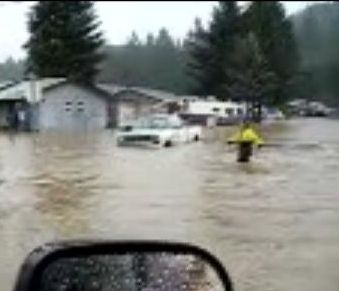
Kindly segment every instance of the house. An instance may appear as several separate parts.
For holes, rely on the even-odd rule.
[[[6,127],[10,126],[8,117],[13,115],[13,112],[24,112],[25,120],[23,128],[33,130],[41,130],[56,129],[60,130],[71,129],[100,129],[108,127],[115,127],[123,125],[143,116],[153,113],[164,113],[178,111],[180,106],[180,97],[172,93],[164,91],[137,87],[125,87],[109,84],[98,84],[91,86],[86,86],[73,83],[63,78],[47,78],[39,80],[5,83],[0,88],[0,127]]]
[[[178,100],[178,96],[169,92],[159,90],[155,90],[137,87],[124,87],[108,84],[98,84],[98,87],[113,96],[114,101],[116,105],[116,125],[123,125],[141,117],[154,113],[166,113],[171,111],[171,105]]]
[[[56,129],[60,130],[71,129],[102,129],[115,124],[116,109],[114,99],[111,94],[95,86],[88,86],[72,83],[63,78],[48,78],[44,79],[19,82],[0,88],[0,125],[4,127],[10,126],[8,117],[14,112],[21,112],[24,117],[24,128],[32,130],[39,130]]]

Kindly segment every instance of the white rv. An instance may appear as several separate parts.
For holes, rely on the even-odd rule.
[[[184,110],[183,114],[191,116],[212,116],[216,118],[218,124],[228,124],[237,122],[243,118],[246,114],[246,108],[245,104],[231,101],[222,102],[220,101],[200,100],[198,101],[194,100],[185,104]]]

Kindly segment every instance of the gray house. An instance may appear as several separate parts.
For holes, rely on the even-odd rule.
[[[14,115],[21,116],[20,127],[22,129],[42,131],[47,130],[95,130],[109,127],[112,128],[129,123],[131,121],[143,116],[146,116],[152,113],[165,113],[171,110],[173,103],[178,103],[179,97],[172,93],[168,92],[137,87],[124,87],[108,84],[98,84],[94,86],[86,86],[77,84],[70,82],[63,78],[46,78],[44,79],[14,83],[6,83],[0,87],[0,127],[7,127],[12,124],[9,117]]]
[[[84,129],[88,130],[101,129],[111,126],[114,126],[116,114],[116,104],[111,94],[95,86],[85,86],[69,82],[64,79],[49,78],[33,81],[25,81],[5,88],[0,90],[0,111],[1,117],[0,121],[2,126],[10,125],[7,117],[14,112],[21,112],[17,115],[22,117],[21,123],[23,123],[25,128],[33,130],[46,130],[50,129],[57,130],[73,129],[77,130]]]

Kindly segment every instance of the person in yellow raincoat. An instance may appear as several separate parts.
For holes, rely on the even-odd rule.
[[[262,138],[260,136],[254,129],[249,122],[245,121],[242,125],[239,131],[228,140],[228,143],[233,144],[235,144],[234,143],[238,145],[238,157],[237,161],[240,162],[249,162],[251,155],[252,157],[253,149],[253,145],[260,147],[262,146],[264,142]]]

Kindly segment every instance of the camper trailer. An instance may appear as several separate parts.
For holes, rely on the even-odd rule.
[[[190,119],[199,118],[207,120],[213,118],[216,120],[216,124],[220,125],[224,125],[233,124],[238,122],[244,118],[246,114],[246,108],[245,104],[229,101],[223,102],[219,101],[199,100],[200,101],[187,102],[184,110],[181,115],[186,119]]]

